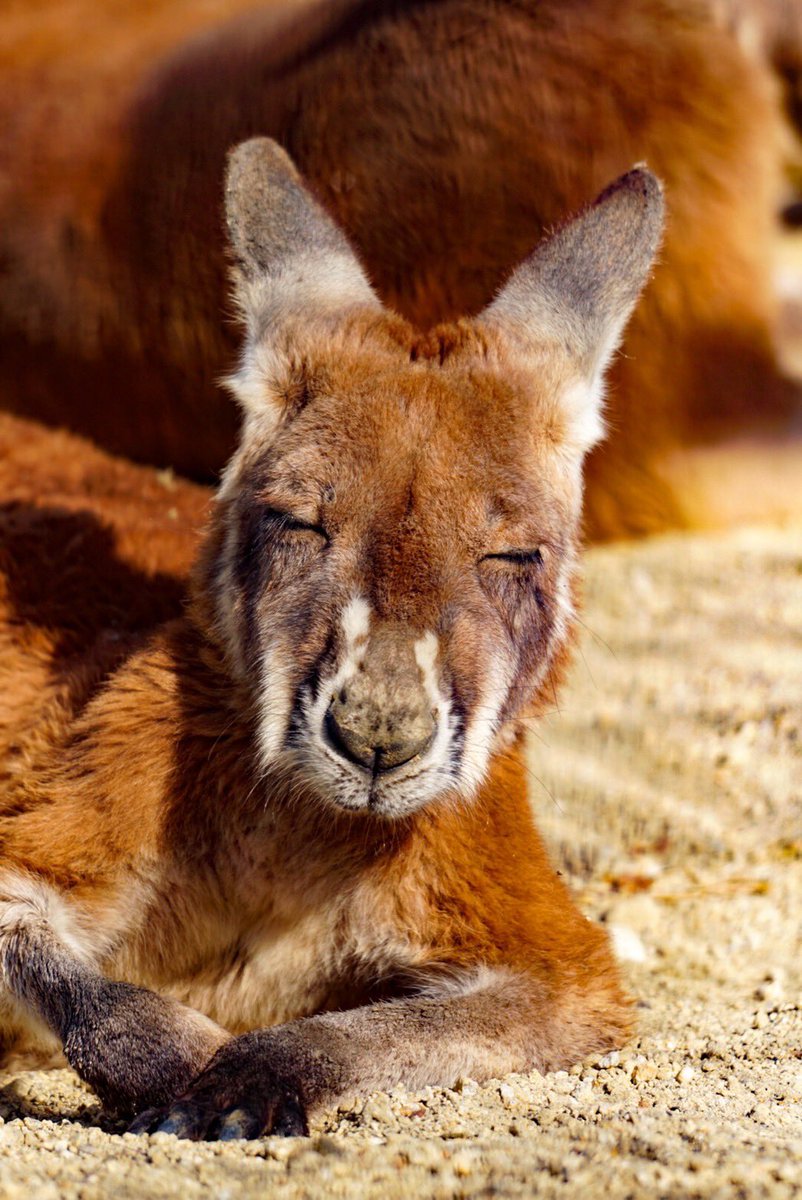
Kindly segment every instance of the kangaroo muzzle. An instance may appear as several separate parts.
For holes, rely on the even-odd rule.
[[[372,631],[363,659],[353,675],[332,698],[324,719],[325,732],[331,744],[343,757],[376,775],[393,770],[425,752],[434,738],[437,722],[415,657],[413,640],[408,631],[391,627]]]

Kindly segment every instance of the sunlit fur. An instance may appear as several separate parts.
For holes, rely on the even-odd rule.
[[[348,246],[277,144],[255,138],[232,152],[226,204],[246,341],[237,383],[246,416],[240,441],[212,505],[202,489],[109,458],[77,439],[0,417],[3,556],[0,562],[0,1032],[9,1050],[56,1042],[105,1102],[130,1111],[173,1102],[214,1055],[222,1080],[212,1111],[229,1111],[247,1084],[260,1132],[276,1110],[262,1095],[280,1073],[309,1112],[354,1091],[561,1067],[621,1043],[630,1018],[604,931],[584,920],[546,858],[529,806],[521,735],[525,720],[551,704],[568,656],[573,627],[584,451],[602,422],[576,418],[577,386],[593,381],[649,274],[662,229],[662,189],[646,170],[629,171],[527,258],[487,313],[424,333],[378,305]],[[290,268],[315,253],[322,263],[316,291]],[[267,1042],[231,1036],[273,1025]],[[566,325],[554,341],[554,298]]]
[[[661,236],[663,203],[660,183],[645,170],[630,171],[522,263],[480,317],[424,334],[381,307],[341,231],[306,189],[292,161],[276,143],[257,137],[231,154],[225,207],[235,263],[234,294],[246,329],[240,371],[227,382],[246,413],[242,441],[222,480],[209,550],[197,578],[199,590],[212,599],[210,635],[251,690],[257,722],[260,769],[304,780],[326,803],[398,818],[448,795],[468,800],[483,783],[492,754],[513,739],[519,718],[539,711],[570,638],[584,455],[604,433],[601,380],[646,278]],[[359,693],[349,720],[372,731],[359,757],[342,741],[332,714]],[[399,746],[431,720],[432,732],[390,769],[378,769],[384,740]]]
[[[331,803],[399,816],[446,794],[467,798],[481,785],[493,749],[510,738],[519,717],[531,715],[553,692],[552,664],[559,664],[570,634],[576,539],[581,501],[580,457],[567,417],[565,436],[551,398],[564,386],[554,377],[545,382],[542,415],[528,372],[497,374],[492,334],[464,332],[444,358],[440,340],[422,341],[399,320],[382,327],[371,311],[354,313],[331,341],[299,335],[287,394],[303,394],[302,405],[276,429],[251,435],[228,472],[215,513],[217,530],[200,579],[215,597],[213,630],[229,661],[238,665],[254,691],[261,768],[295,772]],[[374,780],[331,747],[322,727],[330,700],[359,668],[373,626],[389,621],[404,623],[437,718],[435,739],[423,757]],[[307,522],[331,529],[328,546],[313,532],[282,530],[281,523],[258,514],[289,510]],[[526,566],[485,558],[498,550],[542,547],[543,562]],[[262,386],[264,405],[284,403],[274,384]]]

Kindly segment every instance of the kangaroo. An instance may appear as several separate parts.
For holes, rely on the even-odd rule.
[[[0,196],[0,395],[5,409],[76,429],[115,451],[209,480],[233,450],[237,421],[215,386],[234,354],[234,331],[219,319],[228,290],[217,215],[226,150],[252,134],[270,135],[289,151],[322,204],[351,239],[380,298],[420,327],[483,311],[508,273],[566,213],[581,208],[634,162],[646,160],[665,184],[669,215],[658,274],[628,328],[622,353],[611,365],[608,410],[611,434],[587,459],[585,512],[586,535],[597,538],[787,514],[800,505],[799,391],[776,366],[772,254],[786,134],[771,56],[787,61],[794,41],[793,5],[782,0],[331,0],[316,4],[210,0],[202,6],[126,3],[114,5],[114,24],[95,10],[66,35],[60,6],[55,36],[31,37],[24,17],[18,18],[13,87],[5,89],[4,164]],[[745,55],[738,42],[756,22],[764,49]],[[88,43],[85,29],[105,30]]]
[[[310,1114],[357,1091],[452,1082],[461,1072],[484,1078],[514,1070],[552,1070],[621,1044],[631,1014],[604,931],[583,918],[546,857],[530,816],[520,738],[525,721],[550,705],[568,656],[573,626],[583,456],[602,434],[603,374],[653,262],[662,228],[662,188],[645,167],[631,170],[523,260],[482,315],[421,332],[380,304],[346,238],[309,192],[287,154],[261,137],[238,146],[230,160],[225,193],[236,294],[247,334],[239,366],[229,383],[245,414],[241,442],[225,472],[190,577],[188,606],[182,611],[173,586],[187,571],[186,530],[199,521],[206,492],[174,484],[175,531],[160,529],[152,479],[62,434],[21,427],[7,435],[4,488],[17,531],[32,493],[30,458],[46,463],[33,485],[44,524],[95,518],[119,561],[107,585],[84,588],[89,613],[76,615],[73,571],[54,581],[37,550],[30,515],[20,546],[7,536],[3,638],[5,780],[0,806],[0,955],[5,1045],[54,1041],[106,1103],[138,1116],[133,1128],[212,1138],[303,1133]]]

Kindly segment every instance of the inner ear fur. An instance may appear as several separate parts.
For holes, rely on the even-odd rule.
[[[225,210],[231,250],[234,260],[234,282],[248,322],[262,323],[283,313],[324,311],[361,304],[379,304],[354,253],[340,229],[310,193],[286,152],[271,138],[254,138],[235,147],[229,155],[225,189]]]
[[[518,267],[479,320],[484,326],[498,330],[512,350],[540,367],[544,353],[556,351],[564,356],[573,379],[565,395],[566,415],[571,419],[573,439],[584,451],[603,434],[602,405],[603,376],[652,267],[661,239],[664,223],[664,200],[661,182],[645,167],[638,166],[611,184],[594,203],[556,230]]]
[[[233,268],[234,295],[246,327],[246,341],[238,371],[225,382],[247,409],[264,404],[269,394],[281,382],[287,343],[292,341],[292,327],[300,329],[324,318],[329,320],[358,306],[380,308],[378,300],[345,236],[308,190],[287,153],[271,138],[253,138],[236,146],[229,155],[225,186],[225,211]]]

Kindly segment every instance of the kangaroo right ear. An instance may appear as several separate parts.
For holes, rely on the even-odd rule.
[[[544,351],[559,346],[574,369],[575,383],[563,400],[573,441],[582,452],[603,435],[602,402],[603,375],[649,273],[661,239],[664,217],[663,191],[659,180],[644,167],[637,167],[608,187],[594,203],[543,241],[517,269],[481,318],[483,324],[497,327],[538,369]]]
[[[289,318],[310,319],[360,305],[380,305],[346,237],[308,191],[288,154],[270,138],[255,138],[235,146],[229,156],[225,188],[225,207],[230,245],[234,261],[233,275],[235,296],[247,327],[247,340],[241,370],[226,383],[247,407],[257,398],[264,404],[265,380],[255,378],[252,368],[257,357],[264,364],[271,359],[270,347],[281,338],[282,327]]]

